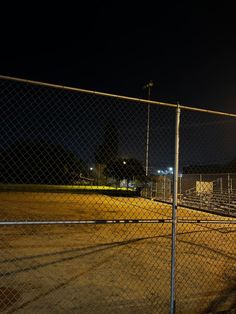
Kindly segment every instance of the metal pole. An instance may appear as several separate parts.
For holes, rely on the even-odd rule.
[[[151,180],[150,188],[151,192],[150,199],[154,198],[153,197],[153,181]]]
[[[155,196],[157,200],[158,198],[158,182],[156,178],[156,195]]]
[[[146,142],[146,153],[145,168],[145,172],[146,176],[148,176],[149,158],[149,146],[150,128],[150,103],[149,101],[148,103],[147,120],[147,125]],[[153,88],[153,83],[151,80],[148,84],[144,85],[143,89],[148,89],[148,99],[150,102],[151,89],[152,86]]]
[[[230,193],[230,175],[228,172],[227,177],[227,182],[228,196],[228,201],[229,205],[228,212],[230,212],[230,204],[231,200]]]
[[[176,236],[177,214],[177,205],[178,185],[179,163],[179,137],[180,115],[180,110],[179,103],[176,109],[176,114],[175,135],[175,156],[174,177],[174,189],[173,194],[172,215],[172,233],[171,254],[171,285],[170,306],[170,313],[173,314],[175,313],[175,270],[176,248]]]
[[[164,202],[166,199],[166,177],[164,174],[163,181],[163,192]]]
[[[200,179],[199,177],[200,183],[200,210],[202,207],[202,174],[200,174]]]
[[[179,191],[180,197],[179,198],[181,203],[182,201],[182,177],[180,174],[179,179],[179,183],[180,187],[179,185]]]

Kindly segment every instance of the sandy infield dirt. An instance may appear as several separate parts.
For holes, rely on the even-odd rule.
[[[4,313],[169,313],[171,252],[171,223],[136,223],[135,224],[37,225],[1,225],[0,288],[0,310]],[[188,209],[178,208],[178,218],[189,220],[197,219],[208,220],[208,223],[179,223],[177,227],[176,268],[176,313],[211,313],[222,310],[228,310],[236,307],[236,225],[224,217]],[[50,221],[57,220],[64,221],[102,219],[171,219],[171,206],[149,200],[137,198],[113,197],[93,194],[41,193],[1,192],[0,197],[0,213],[1,221]],[[219,219],[221,223],[211,222]]]

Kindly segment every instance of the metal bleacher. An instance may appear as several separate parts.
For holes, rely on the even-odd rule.
[[[205,210],[217,213],[222,213],[227,214],[231,216],[236,216],[236,190],[228,191],[225,190],[221,191],[214,190],[214,192],[210,193],[197,193],[195,189],[190,190],[192,191],[187,191],[187,193],[182,194],[179,199],[179,204],[185,206],[203,210]]]

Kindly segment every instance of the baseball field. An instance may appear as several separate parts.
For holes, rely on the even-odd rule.
[[[171,254],[171,225],[170,221],[172,209],[170,205],[156,202],[138,197],[121,197],[98,194],[82,194],[59,192],[54,193],[34,192],[0,192],[1,239],[0,274],[1,279],[0,290],[0,310],[4,313],[169,313]],[[235,219],[192,210],[185,208],[178,208],[178,217],[180,221],[177,226],[176,261],[176,313],[215,313],[219,311],[234,310],[236,306],[236,228]],[[106,220],[138,220],[149,220],[149,222],[130,223],[105,223]],[[24,224],[8,224],[9,221],[20,222]],[[58,224],[44,224],[46,220]],[[99,220],[104,223],[92,223]],[[36,224],[24,223],[35,221]]]

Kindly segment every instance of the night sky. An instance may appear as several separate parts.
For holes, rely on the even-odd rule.
[[[150,3],[136,3],[132,7],[122,3],[106,5],[97,1],[85,4],[72,5],[68,3],[51,7],[42,3],[38,6],[34,4],[23,7],[22,2],[18,7],[14,3],[14,9],[5,7],[2,11],[1,26],[2,30],[1,43],[0,74],[33,80],[140,98],[147,98],[147,91],[142,88],[151,79],[154,83],[151,93],[151,99],[216,110],[236,113],[236,24],[233,7],[219,4],[184,2],[157,2],[155,7]],[[234,121],[225,119],[203,117],[199,114],[185,113],[186,119],[181,126],[182,145],[186,151],[181,164],[202,163],[223,163],[232,160],[236,155],[234,142],[236,129]],[[152,128],[151,132],[152,146],[150,153],[150,161],[154,168],[173,165],[173,153],[174,115],[160,114],[161,110],[153,109],[151,118]],[[119,125],[121,137],[123,131],[123,146],[119,149],[124,157],[132,157],[135,151],[139,151],[140,156],[135,153],[138,159],[144,161],[145,143],[145,107],[140,108],[140,116],[135,116],[138,122],[135,127],[129,109],[126,114],[120,112]],[[100,129],[100,138],[102,135],[102,128],[105,122],[94,118],[94,127]],[[78,124],[69,124],[67,133],[79,128]],[[84,142],[85,147],[82,156],[86,160],[88,145]],[[161,141],[165,142],[165,148],[158,152]],[[90,149],[89,161],[93,161],[93,151]],[[116,117],[116,111],[121,109],[114,109],[112,116]],[[74,138],[73,147],[80,140]],[[96,138],[93,149],[100,142]],[[129,150],[132,144],[135,146],[131,154]],[[81,156],[81,151],[76,147],[76,153]],[[132,136],[138,139],[136,147]],[[128,131],[133,132],[128,141]],[[68,138],[63,133],[60,138]],[[53,129],[47,129],[51,135]],[[19,118],[22,111],[18,111]],[[124,121],[129,116],[130,120]],[[96,106],[90,109],[96,110]],[[99,103],[97,108],[101,108]]]
[[[1,21],[2,25],[0,70],[1,74],[55,83],[83,88],[136,97],[147,97],[141,86],[151,79],[155,84],[151,95],[153,99],[201,107],[205,107],[230,112],[236,112],[235,106],[236,96],[235,90],[236,80],[236,42],[234,8],[221,3],[213,5],[205,1],[203,5],[198,2],[168,1],[156,2],[156,7],[151,3],[136,3],[131,7],[123,3],[106,5],[101,2],[95,1],[84,5],[73,6],[69,3],[62,6],[51,7],[41,4],[41,6],[29,5],[14,5],[14,11],[9,8],[2,9]]]

